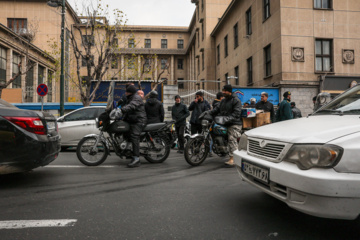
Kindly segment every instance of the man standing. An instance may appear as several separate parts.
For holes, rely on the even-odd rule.
[[[250,101],[249,109],[250,108],[255,108],[256,106],[256,99],[255,98],[251,98]]]
[[[299,118],[303,117],[302,116],[300,109],[297,108],[295,102],[291,102],[291,108],[293,115],[293,119]]]
[[[190,114],[188,109],[186,105],[182,103],[181,102],[181,98],[178,94],[175,97],[175,105],[173,105],[172,110],[172,119],[176,120],[175,124],[176,132],[178,139],[179,147],[177,152],[182,154],[184,151],[184,135],[186,123],[186,119]]]
[[[212,104],[213,109],[218,105],[219,105],[221,101],[224,97],[223,93],[222,92],[218,92],[216,96],[216,100],[215,98]]]
[[[268,93],[264,92],[262,92],[261,95],[261,101],[258,102],[255,106],[255,108],[259,110],[263,110],[265,112],[270,112],[270,119],[273,124],[275,121],[275,115],[274,108],[273,104],[268,101]]]
[[[149,98],[145,104],[145,108],[147,117],[147,124],[155,123],[159,123],[164,121],[164,108],[161,102],[157,99],[158,95],[157,91],[151,91],[149,95]]]
[[[228,129],[228,140],[229,152],[230,160],[224,163],[229,166],[234,166],[233,152],[238,149],[238,145],[237,140],[241,135],[242,124],[241,117],[241,101],[237,96],[232,94],[232,85],[225,85],[223,88],[223,93],[225,98],[221,101],[219,105],[209,112],[213,116],[225,116],[225,125]]]
[[[203,97],[203,92],[199,91],[197,91],[195,96],[195,100],[191,103],[189,107],[189,111],[192,111],[190,122],[191,126],[191,134],[201,133],[202,132],[202,128],[201,123],[199,119],[199,116],[204,112],[210,110],[210,105]]]
[[[137,89],[133,84],[127,87],[125,94],[127,98],[126,103],[121,109],[121,110],[124,115],[124,120],[130,124],[130,139],[132,143],[133,147],[133,156],[132,160],[128,165],[128,167],[136,167],[140,166],[140,158],[139,160],[140,152],[140,135],[145,125],[147,120],[144,103],[141,97],[137,93]]]
[[[277,117],[277,121],[281,121],[293,119],[293,115],[291,109],[290,103],[291,97],[291,93],[290,91],[286,91],[283,95],[284,96],[284,100],[281,102],[279,107],[278,108],[276,116]]]

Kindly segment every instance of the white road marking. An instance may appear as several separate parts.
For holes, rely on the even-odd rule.
[[[4,221],[0,221],[0,230],[3,229],[18,229],[28,228],[49,227],[70,227],[74,226],[77,221],[77,219],[60,219],[58,220],[22,220]]]
[[[71,165],[48,165],[44,167],[49,168],[92,168],[88,166],[83,166]],[[111,168],[118,167],[120,166],[110,165],[105,165],[103,166],[96,166],[96,168]]]

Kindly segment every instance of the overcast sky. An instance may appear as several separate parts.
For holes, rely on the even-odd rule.
[[[127,16],[128,21],[126,25],[150,25],[173,26],[184,26],[188,27],[189,25],[195,9],[195,4],[191,4],[191,0],[102,0],[102,4],[109,4],[110,8],[116,9],[116,8],[124,12]],[[75,1],[78,4],[85,0],[68,0],[74,9],[76,9]]]

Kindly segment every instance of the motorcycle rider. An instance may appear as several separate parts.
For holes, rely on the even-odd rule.
[[[202,132],[202,128],[201,123],[199,119],[199,117],[202,113],[211,109],[210,104],[209,105],[208,101],[204,100],[203,93],[202,91],[198,91],[195,95],[195,99],[190,105],[188,109],[190,111],[192,111],[191,118],[190,117],[191,130],[191,134],[201,133]]]
[[[238,146],[237,139],[241,137],[242,122],[241,119],[241,109],[242,107],[240,99],[235,95],[232,94],[232,85],[225,85],[222,90],[224,98],[219,105],[209,112],[213,117],[218,116],[224,116],[225,125],[228,129],[228,135],[229,155],[230,157],[228,161],[224,163],[229,166],[234,166],[233,151],[237,150]]]
[[[122,106],[121,111],[124,115],[124,120],[130,124],[130,141],[132,142],[133,150],[133,154],[132,161],[128,165],[128,167],[136,167],[140,166],[140,158],[139,160],[140,152],[140,135],[145,125],[147,120],[144,103],[141,97],[137,93],[137,88],[133,85],[131,85],[126,88],[126,102],[124,106]]]
[[[179,148],[177,152],[181,154],[184,152],[184,135],[186,123],[186,119],[190,114],[188,109],[186,105],[182,103],[181,102],[181,98],[178,94],[175,97],[175,105],[173,105],[172,110],[172,119],[176,120],[175,124],[175,128],[177,136],[178,136]]]
[[[160,123],[164,121],[164,108],[161,102],[157,99],[158,95],[157,91],[151,91],[149,94],[149,98],[145,104],[145,109],[147,117],[147,124],[156,123]]]

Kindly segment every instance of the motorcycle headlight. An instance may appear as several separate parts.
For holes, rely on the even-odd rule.
[[[340,161],[343,151],[341,147],[333,145],[293,145],[287,154],[284,158],[284,161],[292,162],[296,164],[299,168],[303,170],[307,170],[311,168],[329,168],[333,167]]]
[[[209,121],[207,120],[202,120],[201,123],[202,126],[207,127],[209,123]]]
[[[240,151],[242,150],[247,151],[248,142],[248,138],[246,134],[243,134],[240,139],[239,146],[238,150]]]

